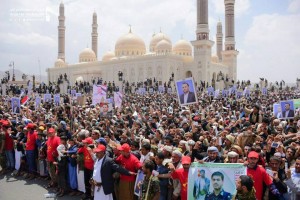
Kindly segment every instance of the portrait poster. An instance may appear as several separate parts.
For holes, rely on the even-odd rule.
[[[76,90],[71,90],[71,96],[76,96]]]
[[[78,105],[82,106],[85,105],[86,99],[86,97],[84,96],[77,96],[77,99],[76,100]]]
[[[55,106],[59,106],[60,104],[60,94],[55,94],[54,97],[54,102]]]
[[[146,92],[146,88],[139,88],[139,94],[144,95]]]
[[[114,101],[115,107],[121,108],[122,105],[123,95],[121,92],[114,92]]]
[[[208,96],[214,96],[214,88],[211,86],[207,88],[207,92]]]
[[[165,87],[163,85],[159,85],[161,86],[158,86],[158,91],[161,93],[165,92]]]
[[[262,88],[262,95],[266,96],[268,92],[267,88],[263,87],[265,88]]]
[[[100,104],[100,117],[103,118],[112,118],[113,112],[113,107],[112,103],[102,103],[104,104]]]
[[[207,163],[201,164],[197,162],[193,162],[189,170],[188,179],[188,200],[202,199],[209,198],[213,193],[215,187],[224,189],[222,194],[224,199],[233,199],[236,194],[236,186],[235,181],[242,175],[246,175],[246,167],[242,164],[232,163]],[[201,187],[202,189],[200,190],[200,185],[201,183],[205,185]]]
[[[180,106],[188,105],[197,103],[198,101],[196,93],[196,88],[194,82],[192,78],[189,78],[185,79],[176,81],[176,88],[178,99]]]
[[[243,96],[248,97],[250,97],[250,90],[246,87],[243,92]]]
[[[236,94],[236,98],[239,99],[242,97],[242,92],[241,91],[237,91]]]
[[[140,182],[141,184],[144,178],[144,174],[142,170],[139,170],[137,174],[135,183],[134,188],[134,194],[139,197],[140,195],[141,190],[139,189],[138,185]]]
[[[172,88],[169,87],[167,90],[167,91],[170,95],[172,92]]]
[[[41,97],[37,96],[35,99],[35,110],[38,110],[40,108],[41,102]]]
[[[281,101],[280,103],[282,115],[282,118],[286,119],[290,119],[294,118],[295,114],[294,111],[295,113],[294,101],[292,100],[287,100],[285,101]]]
[[[106,98],[107,92],[107,86],[103,85],[93,85],[93,92],[92,103],[93,105],[105,102],[107,97]]]
[[[52,99],[51,94],[44,94],[44,100],[43,98],[44,102],[45,103],[51,103]]]
[[[12,98],[11,99],[12,112],[15,114],[19,114],[20,112],[20,98],[14,97]]]
[[[229,92],[228,90],[223,89],[222,92],[222,97],[227,97]]]
[[[214,94],[214,98],[217,99],[219,97],[220,91],[219,89],[215,91]]]
[[[236,86],[232,86],[234,87],[231,87],[231,93],[234,94],[238,91],[237,90]]]
[[[283,118],[281,109],[281,105],[279,104],[273,104],[273,116],[279,119],[282,119]]]
[[[149,88],[149,93],[152,94],[153,94],[154,90],[153,88]]]

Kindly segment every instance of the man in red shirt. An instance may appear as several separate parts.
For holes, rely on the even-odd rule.
[[[90,147],[94,142],[92,138],[90,137],[83,139],[82,142],[83,146],[79,148],[77,153],[79,154],[83,154],[84,166],[84,175],[85,189],[85,193],[82,199],[83,200],[92,198],[91,197],[91,188],[90,179],[92,178],[94,165],[93,151],[92,150]]]
[[[250,151],[248,155],[247,175],[251,177],[254,182],[254,187],[256,192],[256,196],[257,200],[262,200],[263,198],[263,182],[268,187],[270,192],[277,197],[281,198],[283,196],[279,192],[275,185],[273,183],[272,178],[268,175],[266,171],[262,166],[257,164],[259,159],[259,155],[257,152],[253,151]]]
[[[14,145],[13,140],[10,136],[11,133],[10,122],[6,121],[3,121],[2,127],[5,134],[5,144],[4,148],[6,157],[6,164],[7,170],[12,171],[15,169],[15,165],[14,150]]]
[[[35,129],[36,125],[32,123],[29,123],[26,128],[27,128],[27,132],[26,136],[21,144],[26,142],[26,157],[28,166],[29,174],[31,174],[27,177],[32,180],[35,176],[34,175],[35,172],[36,174],[36,148],[37,132]]]
[[[56,186],[57,182],[56,172],[56,168],[54,164],[55,160],[55,156],[56,158],[58,154],[57,152],[57,148],[60,144],[60,139],[57,135],[56,137],[56,132],[54,128],[49,128],[47,134],[48,139],[46,143],[47,145],[47,161],[48,169],[51,179],[51,180],[48,186],[46,187],[48,188]]]
[[[191,158],[188,156],[183,156],[181,161],[183,168],[182,168],[175,170],[175,168],[173,164],[171,163],[170,162],[168,166],[171,171],[171,177],[174,179],[179,179],[181,186],[181,200],[187,200],[188,179],[188,174],[191,162]]]
[[[137,172],[138,169],[141,169],[142,165],[138,159],[134,155],[130,153],[131,147],[126,143],[121,146],[117,149],[121,151],[121,155],[116,159],[116,163],[121,165],[124,168],[131,172]],[[117,199],[128,200],[132,200],[134,197],[134,187],[136,176],[129,176],[121,174],[120,177],[119,190],[119,194],[115,194],[117,195]]]

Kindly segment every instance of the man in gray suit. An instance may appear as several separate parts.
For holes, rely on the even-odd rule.
[[[190,91],[189,86],[190,85],[186,82],[185,81],[182,85],[182,88],[183,94],[180,95],[180,104],[184,104],[196,102],[196,98],[195,93]]]

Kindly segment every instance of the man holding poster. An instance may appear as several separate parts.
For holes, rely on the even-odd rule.
[[[188,156],[183,156],[181,162],[183,166],[184,167],[176,170],[173,164],[171,163],[170,162],[168,166],[171,172],[171,177],[174,179],[179,179],[181,186],[181,190],[180,197],[181,195],[181,200],[187,200],[188,179],[188,175],[191,162],[191,158]]]

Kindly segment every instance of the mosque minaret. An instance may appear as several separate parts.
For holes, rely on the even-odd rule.
[[[65,62],[65,22],[64,9],[64,5],[62,2],[59,7],[59,14],[58,18],[59,22],[58,31],[58,59],[60,59]]]
[[[207,85],[212,85],[220,89],[237,79],[237,58],[238,52],[235,48],[234,6],[235,0],[224,0],[225,8],[225,40],[224,44],[222,25],[220,19],[217,25],[216,38],[216,42],[210,38],[208,0],[196,0],[195,6],[197,11],[195,29],[195,40],[190,42],[182,38],[173,43],[169,36],[161,31],[152,35],[149,44],[145,44],[144,39],[134,32],[134,28],[130,27],[129,31],[122,34],[116,41],[113,50],[107,51],[102,55],[98,55],[98,24],[96,10],[92,15],[91,48],[84,48],[79,54],[78,62],[70,63],[65,61],[65,25],[64,6],[62,2],[59,7],[58,46],[58,57],[53,66],[47,69],[49,81],[54,82],[59,78],[61,74],[67,74],[71,85],[79,81],[89,81],[100,78],[104,81],[114,81],[116,85],[122,88],[122,84],[119,80],[118,72],[123,72],[123,80],[131,83],[136,82],[142,82],[149,78],[155,78],[159,85],[169,82],[171,75],[174,75],[174,80],[178,80],[192,77],[197,84],[204,81]],[[216,43],[216,55],[212,55],[212,47]],[[227,81],[221,84],[220,80]]]
[[[94,52],[96,56],[97,59],[98,57],[98,34],[97,30],[98,28],[97,19],[97,15],[95,11],[93,14],[92,32],[91,34],[92,38],[92,49]]]

